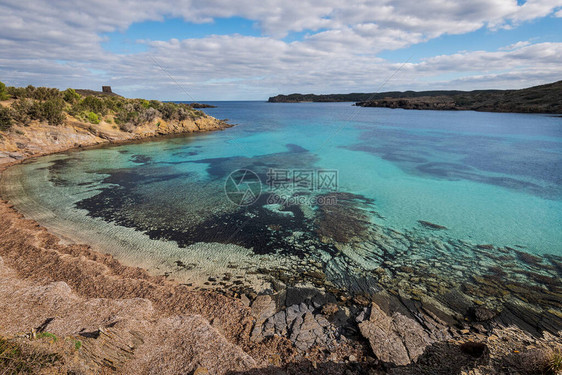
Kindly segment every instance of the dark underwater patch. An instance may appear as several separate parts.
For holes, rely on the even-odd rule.
[[[138,154],[134,154],[136,155],[132,155],[129,160],[134,163],[141,164],[147,164],[151,162],[152,162],[152,158],[146,155]]]

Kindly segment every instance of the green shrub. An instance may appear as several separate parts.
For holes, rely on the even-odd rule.
[[[65,118],[64,110],[65,106],[65,103],[62,98],[54,98],[41,102],[37,101],[32,104],[29,113],[31,118],[41,121],[47,121],[51,125],[58,125],[62,124]]]
[[[150,100],[149,105],[150,103],[150,107],[155,109],[158,110],[161,108],[162,104],[162,102],[155,100]]]
[[[162,105],[159,110],[164,120],[171,120],[176,112],[176,106],[172,103],[162,103]]]
[[[10,98],[10,96],[4,83],[0,81],[0,100],[6,100]]]
[[[5,131],[11,128],[13,123],[12,111],[8,108],[0,106],[0,131]]]
[[[57,341],[58,338],[57,337],[55,334],[48,332],[40,332],[42,333],[38,333],[36,336],[37,339],[48,338],[49,338],[54,341]]]
[[[7,93],[12,96],[11,97],[16,99],[21,98],[25,98],[26,96],[26,90],[25,88],[17,87],[11,87],[11,86],[7,88]]]
[[[74,89],[70,88],[67,88],[63,93],[63,99],[67,102],[71,104],[77,103],[79,101],[81,97]]]
[[[97,114],[93,112],[88,112],[86,116],[87,120],[91,123],[95,124],[99,124],[100,120]]]
[[[39,87],[35,87],[31,85],[26,86],[28,87],[23,88],[9,87],[6,92],[14,98],[26,98],[38,100],[43,101],[58,98],[62,98],[62,94],[59,90],[55,88]]]
[[[65,106],[64,101],[60,98],[54,98],[46,101],[42,103],[43,111],[43,117],[49,124],[54,125],[59,125],[63,123],[65,116],[63,111]]]
[[[25,126],[29,125],[32,119],[32,114],[33,100],[24,98],[18,98],[12,105],[12,113],[14,121]]]
[[[80,103],[81,108],[87,111],[93,112],[99,115],[105,115],[107,111],[107,108],[105,103],[103,99],[93,96],[88,96],[83,99]]]
[[[106,110],[111,111],[118,111],[123,108],[123,107],[126,103],[127,100],[122,98],[109,96],[105,96],[100,98],[103,102],[106,109]]]
[[[42,101],[50,100],[51,99],[62,98],[62,94],[61,93],[58,89],[54,88],[40,87],[36,87],[38,88],[35,88],[31,96],[29,97],[31,98]]]

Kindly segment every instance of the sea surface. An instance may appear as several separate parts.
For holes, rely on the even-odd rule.
[[[204,109],[206,113],[237,125],[219,132],[71,152],[38,158],[9,169],[2,177],[0,192],[22,212],[71,242],[88,242],[128,264],[141,266],[198,287],[230,287],[247,284],[257,289],[266,287],[273,277],[288,283],[308,282],[323,287],[367,295],[386,289],[432,297],[461,286],[467,296],[494,307],[524,292],[506,287],[506,293],[495,295],[474,277],[498,281],[498,285],[533,286],[533,293],[547,293],[551,298],[525,296],[519,300],[545,310],[560,309],[560,278],[562,270],[562,118],[553,115],[410,110],[354,107],[349,103],[314,103],[216,102],[217,108]],[[206,282],[208,277],[226,275],[224,283]]]

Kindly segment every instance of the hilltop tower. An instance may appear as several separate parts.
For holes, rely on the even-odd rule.
[[[112,93],[112,91],[111,86],[102,86],[102,92],[107,93]]]

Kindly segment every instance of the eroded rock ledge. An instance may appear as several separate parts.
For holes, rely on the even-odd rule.
[[[74,148],[147,139],[153,137],[169,136],[220,130],[233,126],[223,121],[210,116],[206,116],[194,120],[190,119],[182,121],[168,122],[161,120],[135,128],[132,132],[122,131],[111,124],[102,122],[94,127],[90,124],[81,122],[70,118],[64,125],[53,126],[43,122],[35,122],[27,126],[16,125],[7,132],[1,132],[0,143],[0,165],[3,164],[22,160],[28,157],[41,155],[64,151]]]

